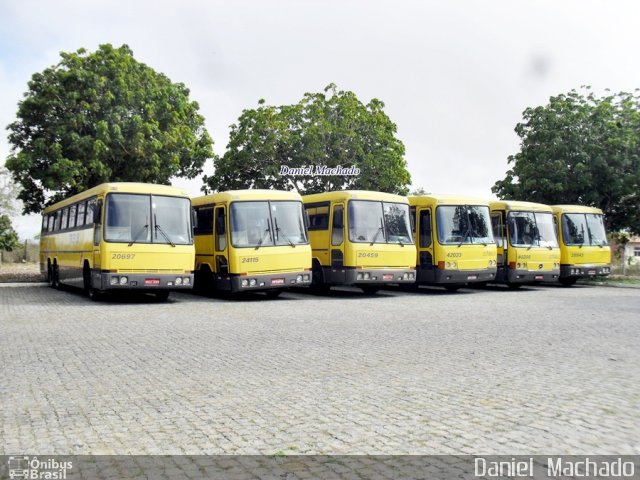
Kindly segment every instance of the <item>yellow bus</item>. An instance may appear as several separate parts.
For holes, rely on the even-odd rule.
[[[410,212],[417,251],[416,263],[417,275],[417,284],[440,285],[451,291],[455,291],[461,286],[472,283],[486,283],[495,281],[497,268],[497,252],[491,225],[489,205],[486,201],[464,196],[442,195],[409,196]]]
[[[560,272],[560,251],[555,230],[552,210],[549,206],[537,203],[517,201],[491,201],[490,206],[492,225],[497,245],[497,269],[496,282],[506,284],[511,288],[517,288],[524,284],[530,284],[538,282],[557,282]]]
[[[286,288],[294,286],[308,286],[311,282],[311,250],[307,234],[301,196],[295,192],[253,189],[222,192],[194,198],[193,202],[197,217],[197,225],[195,231],[196,259],[196,289],[203,292],[217,290],[225,292],[249,292],[261,291],[271,297],[276,297]]]
[[[381,287],[388,284],[409,284],[415,282],[415,262],[416,250],[410,230],[409,207],[406,197],[386,193],[366,191],[337,191],[303,196],[303,200],[309,221],[309,234],[313,256],[313,287],[328,289],[333,285],[358,286],[366,293],[374,293]]]
[[[611,253],[605,229],[602,210],[591,207],[572,205],[556,205],[551,207],[554,214],[561,252],[560,283],[566,286],[573,285],[580,277],[608,276],[610,272]]]
[[[81,287],[95,301],[103,292],[136,291],[155,294],[159,300],[166,300],[171,290],[192,288],[195,250],[193,245],[191,204],[187,192],[170,186],[136,183],[104,183],[52,205],[44,209],[40,242],[40,270],[50,285],[56,289],[61,283]]]

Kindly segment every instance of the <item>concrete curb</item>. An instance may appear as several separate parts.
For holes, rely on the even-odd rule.
[[[7,288],[24,287],[41,287],[48,286],[48,283],[44,282],[10,282],[4,283],[0,282],[0,288],[7,287]]]

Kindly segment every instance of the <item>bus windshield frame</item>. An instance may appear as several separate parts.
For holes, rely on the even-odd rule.
[[[240,200],[231,202],[229,207],[230,217],[230,235],[231,245],[235,248],[255,248],[279,246],[290,246],[305,245],[309,243],[308,236],[305,228],[303,203],[298,200]]]
[[[461,245],[478,244],[487,245],[496,243],[492,230],[489,206],[485,205],[441,205],[436,208],[436,217],[438,236],[438,240],[441,245]],[[444,227],[448,224],[448,228]]]
[[[507,215],[507,223],[509,227],[509,244],[514,247],[534,247],[559,248],[556,232],[553,221],[553,214],[550,212],[526,211],[509,211]]]
[[[567,246],[608,246],[608,241],[604,224],[604,218],[602,214],[593,213],[563,213],[561,217],[561,223],[563,243]],[[569,226],[569,221],[573,224]]]
[[[103,235],[104,241],[110,243],[192,245],[193,241],[191,218],[191,203],[188,198],[175,196],[134,193],[110,193],[106,194],[105,205],[105,222]]]
[[[401,202],[390,202],[379,200],[348,200],[348,217],[349,241],[353,243],[370,243],[412,245],[414,242],[410,226],[409,205]]]

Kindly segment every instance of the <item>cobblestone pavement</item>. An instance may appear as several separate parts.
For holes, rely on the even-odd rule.
[[[302,292],[286,293],[274,301],[258,296],[238,301],[175,293],[167,303],[156,303],[151,298],[111,299],[95,304],[75,290],[59,291],[34,286],[0,289],[0,453],[45,454],[424,454],[470,453],[481,454],[639,454],[640,444],[640,290],[591,287],[462,290],[454,295],[430,288],[417,293],[386,291],[372,297],[344,289],[329,296],[312,296]]]

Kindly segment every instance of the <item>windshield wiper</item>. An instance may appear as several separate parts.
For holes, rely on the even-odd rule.
[[[278,218],[274,217],[275,228],[276,234],[276,239],[281,229],[278,226],[277,219]],[[292,248],[295,248],[295,244],[292,241],[285,233],[282,234]]]
[[[384,227],[381,218],[381,224],[373,238],[370,244],[370,246],[374,245],[375,242],[380,232],[384,232]]]
[[[546,241],[541,234],[538,233],[537,239],[539,243],[542,241]],[[550,250],[554,249],[549,245],[547,245],[547,248]]]
[[[128,245],[129,247],[133,245],[133,243],[135,243],[141,234],[149,227],[148,223],[147,223],[139,230]]]
[[[270,233],[271,231],[269,223],[264,231],[262,236],[257,243],[256,247],[255,245],[255,250],[258,250],[262,244],[265,238],[265,234]]]
[[[154,213],[154,218],[155,230],[159,231],[167,241],[172,247],[175,247],[175,245],[157,222],[155,215]]]

